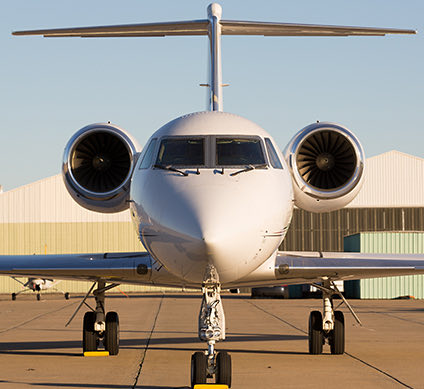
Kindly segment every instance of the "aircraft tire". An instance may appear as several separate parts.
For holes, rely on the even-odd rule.
[[[119,315],[115,312],[108,312],[106,316],[106,321],[105,344],[105,348],[109,353],[111,355],[117,355],[119,352]]]
[[[41,296],[38,292],[36,296],[38,302],[39,301],[41,300]]]
[[[227,352],[223,351],[218,353],[216,361],[216,383],[226,385],[230,388],[231,384],[232,369],[231,356]]]
[[[322,316],[321,312],[317,311],[311,311],[309,318],[309,329],[308,333],[309,337],[309,353],[317,355],[322,353],[324,337],[323,338],[322,320]]]
[[[67,301],[70,297],[69,291],[68,293],[67,291],[64,295],[64,296]]]
[[[329,339],[331,354],[339,355],[344,353],[345,343],[345,333],[344,316],[343,312],[339,311],[335,311],[334,314],[335,318],[334,323],[334,328],[331,332]]]
[[[96,351],[98,342],[97,335],[94,329],[94,325],[96,317],[95,312],[89,311],[84,314],[83,325],[83,352],[90,351]]]
[[[16,299],[16,293],[12,293],[11,297],[14,302]]]
[[[207,359],[206,355],[202,352],[196,352],[192,355],[191,362],[191,386],[193,389],[195,385],[200,384],[205,384],[207,377]]]

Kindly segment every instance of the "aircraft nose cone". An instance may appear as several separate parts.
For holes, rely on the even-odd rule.
[[[227,193],[220,188],[211,188],[207,191],[203,191],[202,196],[194,196],[191,205],[193,209],[192,217],[196,220],[199,235],[198,256],[208,263],[214,265],[218,272],[221,283],[243,277],[247,271],[251,271],[258,265],[255,261],[262,254],[264,238],[264,213],[260,202],[238,196],[234,193]]]

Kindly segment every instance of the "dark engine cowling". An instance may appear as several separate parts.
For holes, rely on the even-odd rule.
[[[354,199],[361,187],[363,180],[365,158],[361,144],[354,134],[346,128],[337,124],[323,122],[309,125],[297,133],[289,143],[285,151],[285,157],[291,171],[293,182],[295,204],[300,208],[313,212],[327,212],[342,208]]]
[[[125,131],[114,125],[100,123],[86,126],[73,135],[66,145],[63,160],[62,173],[66,188],[75,201],[85,208],[94,211],[105,213],[119,212],[128,208],[129,186],[134,167],[140,148],[137,142]]]

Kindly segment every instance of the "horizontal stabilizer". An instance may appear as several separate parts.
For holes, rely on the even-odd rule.
[[[104,26],[69,28],[47,29],[20,31],[12,32],[13,35],[42,35],[45,37],[154,37],[173,36],[196,35],[208,35],[209,20],[194,20],[192,21],[158,23],[134,24],[125,25]]]
[[[88,27],[30,30],[13,32],[13,35],[42,35],[45,37],[150,37],[207,35],[209,30],[209,20],[197,20],[176,22],[154,23]],[[383,36],[386,34],[415,34],[416,30],[402,29],[359,27],[300,24],[245,21],[240,21],[220,20],[220,24],[222,29],[222,35],[252,35],[275,36]]]
[[[223,35],[252,35],[275,36],[356,36],[360,35],[369,36],[383,36],[386,34],[416,34],[415,30],[380,28],[360,27],[321,25],[300,24],[286,23],[259,22],[245,21],[232,21],[222,20],[221,22]]]

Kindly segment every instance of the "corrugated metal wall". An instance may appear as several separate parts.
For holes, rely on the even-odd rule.
[[[381,232],[379,233],[361,233],[345,237],[345,251],[354,252],[379,253],[408,254],[417,254],[424,253],[424,232]],[[413,296],[420,299],[424,299],[424,275],[415,275],[413,276],[389,277],[381,278],[359,280],[359,297],[365,299],[389,299],[404,296]]]
[[[376,231],[424,231],[424,208],[346,208],[334,212],[318,214],[296,209],[294,211],[292,222],[285,239],[280,248],[282,250],[331,251],[343,251],[343,237],[349,235],[361,232]]]
[[[424,159],[410,155],[397,151],[391,151],[367,159],[363,186],[358,195],[348,206],[353,208],[366,207],[370,208],[385,207],[422,207],[424,203]]]
[[[77,253],[145,251],[143,247],[138,240],[131,222],[87,222],[85,223],[22,223],[0,224],[0,253],[4,255],[58,254]],[[90,287],[92,283],[79,281],[62,281],[56,286],[59,290],[72,293],[86,293]],[[23,289],[19,283],[9,277],[0,277],[0,293],[16,293]],[[122,285],[118,289],[125,292],[152,291],[157,291],[162,289],[150,286]],[[26,282],[27,278],[19,278],[22,282]],[[165,290],[182,290],[176,288]],[[57,292],[52,289],[46,292]]]
[[[6,255],[54,254],[109,252],[120,251],[144,251],[143,247],[138,240],[131,222],[98,222],[90,223],[86,223],[20,223],[0,224],[0,253]]]

